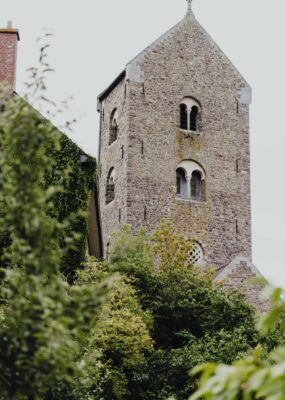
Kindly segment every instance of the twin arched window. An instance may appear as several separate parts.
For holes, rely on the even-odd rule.
[[[109,141],[109,145],[110,145],[115,141],[117,140],[118,132],[118,122],[117,124],[118,118],[118,113],[117,109],[114,109],[111,115],[110,120],[110,124]]]
[[[195,132],[200,130],[201,120],[201,107],[199,103],[194,99],[190,97],[185,97],[180,104],[180,129],[191,131]]]
[[[190,160],[185,160],[180,163],[176,171],[176,177],[177,197],[184,199],[199,201],[203,201],[205,198],[205,172],[203,168],[199,164],[194,161]]]
[[[106,205],[110,203],[114,200],[115,196],[115,169],[113,168],[111,168],[109,172],[107,177],[106,190]]]

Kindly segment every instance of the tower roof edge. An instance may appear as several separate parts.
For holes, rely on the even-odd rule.
[[[98,100],[98,102],[102,102],[112,91],[118,84],[119,83],[125,78],[126,74],[126,69],[120,72],[120,73],[111,83],[104,91],[99,94],[97,98]]]

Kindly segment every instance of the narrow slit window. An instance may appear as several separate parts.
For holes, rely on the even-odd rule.
[[[115,197],[115,172],[113,167],[109,172],[107,180],[106,189],[106,205],[107,205],[113,201]]]
[[[109,260],[110,250],[110,243],[108,242],[106,246],[106,259]]]
[[[118,116],[117,109],[116,109],[112,112],[110,122],[109,142],[109,146],[110,145],[117,140],[118,132],[117,118]]]

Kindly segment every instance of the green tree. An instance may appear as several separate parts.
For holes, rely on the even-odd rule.
[[[255,311],[247,304],[243,295],[234,290],[225,291],[222,286],[214,281],[213,271],[203,272],[187,263],[188,253],[192,244],[182,236],[176,234],[173,227],[165,220],[150,238],[143,229],[136,235],[132,235],[129,227],[124,227],[120,233],[115,234],[111,248],[110,260],[111,268],[128,277],[137,294],[142,309],[151,315],[153,321],[150,331],[154,344],[154,350],[147,355],[144,363],[135,368],[132,375],[130,399],[163,400],[175,394],[177,399],[184,400],[195,390],[195,379],[189,376],[189,371],[196,365],[202,362],[225,362],[230,363],[239,358],[262,341],[265,347],[272,348],[280,338],[275,334],[265,338],[255,329]]]
[[[123,278],[114,282],[109,292],[106,300],[99,314],[97,323],[92,330],[89,336],[88,344],[85,351],[85,362],[89,372],[89,376],[93,383],[92,389],[97,398],[101,397],[105,400],[110,400],[114,399],[123,400],[129,398],[131,389],[132,373],[137,367],[145,362],[146,356],[153,350],[153,344],[149,332],[152,321],[150,314],[142,310],[138,302],[135,290],[126,278]],[[80,283],[92,282],[101,282],[103,278],[106,280],[110,273],[104,264],[103,265],[90,260],[84,270],[78,273]]]
[[[204,399],[215,400],[253,400],[257,399],[270,400],[280,400],[284,399],[285,393],[285,349],[284,345],[278,346],[270,352],[259,344],[249,355],[235,362],[231,365],[210,363],[203,364],[194,368],[192,372],[194,376],[199,376],[199,384],[198,389],[190,398],[190,400]],[[285,313],[284,290],[280,288],[275,288],[270,285],[266,285],[264,292],[265,298],[270,298],[272,305],[271,309],[261,318],[258,324],[259,330],[264,334],[268,335],[275,328],[281,328],[284,332],[285,324]]]
[[[90,328],[94,325],[97,309],[103,298],[108,285],[108,281],[98,285],[90,284],[69,286],[60,274],[60,265],[74,236],[72,229],[63,249],[59,242],[69,224],[68,220],[60,223],[49,215],[54,206],[54,195],[64,190],[61,185],[45,187],[45,177],[54,167],[54,160],[47,156],[49,150],[59,149],[58,131],[32,107],[27,100],[40,104],[45,101],[45,70],[49,70],[46,61],[46,46],[42,47],[39,70],[31,69],[32,79],[29,85],[31,96],[27,99],[11,95],[9,88],[1,88],[0,95],[1,110],[0,117],[0,199],[1,209],[0,224],[1,238],[8,238],[1,253],[1,268],[2,279],[0,288],[1,308],[0,339],[0,395],[4,399],[41,399],[59,382],[65,382],[75,387],[87,387],[88,383],[84,367],[84,360],[79,357]]]

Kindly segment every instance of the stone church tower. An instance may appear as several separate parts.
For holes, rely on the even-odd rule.
[[[100,168],[99,187],[99,198],[104,250],[106,255],[109,239],[112,232],[120,229],[121,224],[130,224],[135,231],[142,226],[152,231],[163,218],[169,219],[180,233],[195,241],[195,247],[190,256],[190,261],[197,264],[212,265],[221,273],[225,273],[224,267],[229,268],[234,280],[234,271],[243,264],[249,275],[258,274],[251,263],[251,214],[250,181],[249,116],[251,93],[249,85],[195,18],[191,6],[192,0],[188,0],[187,14],[181,21],[127,64],[126,68],[117,78],[98,98],[98,109],[101,115],[99,157]]]

